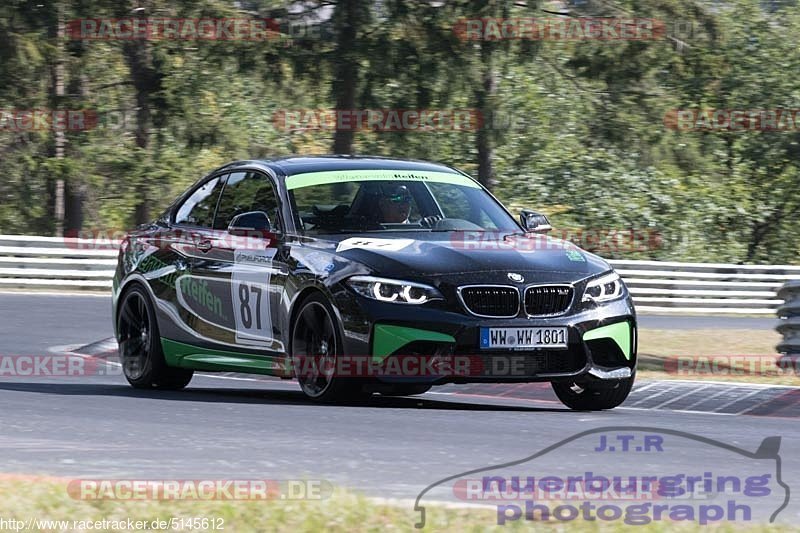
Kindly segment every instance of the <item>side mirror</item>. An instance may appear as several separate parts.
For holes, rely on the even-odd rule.
[[[234,216],[231,221],[228,228],[229,233],[240,234],[244,233],[257,232],[269,233],[271,229],[271,225],[268,215],[262,211],[250,211]]]
[[[528,232],[541,233],[545,233],[553,229],[546,215],[527,209],[523,209],[520,214],[520,221],[523,228]]]

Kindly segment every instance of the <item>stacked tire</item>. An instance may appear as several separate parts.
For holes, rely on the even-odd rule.
[[[776,329],[784,338],[776,347],[781,356],[777,363],[783,369],[792,368],[800,376],[800,280],[792,280],[783,285],[777,292],[777,296],[785,302],[776,310],[780,321]]]

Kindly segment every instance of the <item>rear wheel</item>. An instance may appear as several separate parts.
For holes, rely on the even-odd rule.
[[[163,354],[155,311],[149,297],[144,288],[134,285],[125,292],[120,302],[117,325],[119,352],[124,375],[130,384],[135,388],[150,389],[154,388],[170,390],[182,389],[192,380],[193,370],[168,367]]]
[[[623,403],[631,391],[635,377],[635,372],[630,378],[622,379],[612,386],[605,384],[601,385],[596,383],[588,382],[577,383],[573,382],[555,382],[551,383],[554,391],[561,402],[568,407],[575,410],[594,411],[614,408]]]
[[[321,294],[315,293],[307,298],[301,303],[292,328],[291,355],[296,377],[304,394],[311,399],[322,402],[330,402],[363,399],[369,397],[371,393],[363,391],[363,380],[336,376],[337,358],[341,351],[340,337],[331,306]]]

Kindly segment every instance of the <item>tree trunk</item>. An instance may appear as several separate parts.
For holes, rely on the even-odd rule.
[[[493,56],[492,43],[482,40],[480,49],[481,67],[481,80],[475,92],[475,103],[482,117],[483,121],[476,135],[476,145],[478,156],[478,179],[488,190],[492,188],[494,175],[493,164],[493,152],[491,134],[491,127],[493,123],[494,105],[494,98],[496,90],[495,76],[493,64]]]
[[[152,64],[147,40],[133,40],[124,42],[122,50],[130,72],[131,80],[135,89],[137,109],[137,123],[135,135],[136,145],[146,153],[149,143],[152,115],[151,111],[152,95],[158,90],[158,79]],[[134,215],[134,224],[139,225],[144,224],[150,221],[149,183],[142,183],[140,190],[140,202],[136,205]],[[137,15],[142,18],[149,16],[144,9]]]
[[[151,113],[150,108],[151,75],[147,63],[146,43],[142,41],[126,42],[123,48],[124,54],[129,67],[132,80],[136,93],[137,112],[136,113],[137,121],[135,135],[136,145],[145,152],[149,145]],[[142,184],[140,202],[136,205],[134,215],[134,225],[140,225],[149,221],[149,197],[147,184]]]
[[[84,222],[84,206],[87,195],[88,186],[86,182],[70,178],[65,185],[64,216],[64,231],[66,235],[78,235],[83,226]],[[85,108],[84,104],[88,96],[88,79],[85,73],[70,77],[68,94],[78,94],[79,108]],[[74,53],[73,58],[77,60],[79,65],[85,65],[84,57],[85,51],[84,42],[79,42],[73,47]],[[69,157],[80,157],[73,148],[70,152]],[[77,135],[83,135],[80,131]]]
[[[55,110],[62,108],[64,96],[64,57],[63,44],[65,40],[65,28],[63,6],[62,2],[58,2],[56,7],[57,11],[56,27],[52,33],[55,38],[55,59],[51,73],[51,108]],[[56,236],[64,237],[65,205],[65,185],[63,175],[56,178],[53,190],[54,198],[53,204]],[[63,159],[66,142],[65,131],[53,129],[53,145],[50,155],[57,159]]]
[[[361,0],[340,0],[337,4],[333,15],[336,38],[336,45],[334,69],[334,79],[332,85],[332,92],[336,110],[350,110],[355,109],[359,74],[357,48],[357,33],[360,20]],[[354,134],[353,128],[341,129],[337,128],[334,134],[333,153],[338,154],[352,154]]]

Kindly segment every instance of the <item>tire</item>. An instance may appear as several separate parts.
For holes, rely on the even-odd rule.
[[[295,370],[304,369],[301,375],[295,374],[302,391],[309,398],[315,401],[324,403],[363,400],[372,395],[364,390],[365,380],[357,378],[345,378],[335,375],[336,359],[342,352],[342,337],[337,326],[332,306],[322,294],[314,293],[301,302],[291,328],[290,361],[295,364]]]
[[[393,385],[388,391],[381,391],[381,396],[410,396],[422,394],[428,392],[432,387],[432,385],[422,384],[402,384],[400,385]]]
[[[125,377],[133,388],[146,389],[178,390],[187,386],[193,377],[193,370],[168,367],[165,361],[161,344],[155,309],[145,289],[138,285],[133,285],[121,296],[117,321],[117,339],[119,346],[120,359]]]
[[[556,395],[563,404],[573,410],[588,411],[595,411],[612,409],[623,403],[631,391],[635,378],[635,372],[631,377],[619,380],[617,384],[611,387],[607,386],[602,387],[591,383],[559,382],[551,382],[552,387]]]

